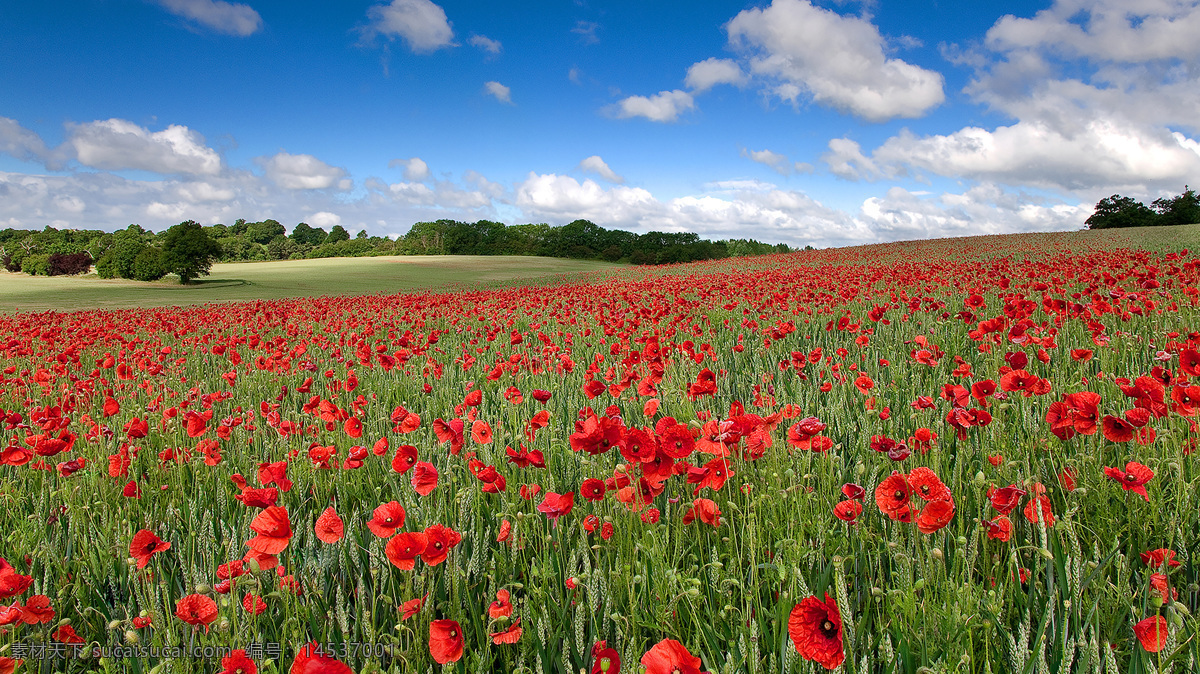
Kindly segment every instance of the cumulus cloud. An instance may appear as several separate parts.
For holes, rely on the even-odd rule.
[[[94,168],[113,170],[143,170],[163,174],[215,175],[222,170],[222,160],[218,153],[206,145],[202,134],[181,125],[171,125],[165,130],[154,132],[126,120],[111,119],[80,124],[68,124],[68,138],[65,144],[80,164]]]
[[[335,226],[342,224],[342,218],[338,214],[326,211],[319,211],[311,215],[304,221],[314,227],[324,229],[330,229]]]
[[[613,171],[599,155],[593,155],[581,161],[578,168],[585,173],[591,173],[599,176],[607,182],[619,184],[624,183],[624,178]]]
[[[406,181],[420,182],[429,178],[431,174],[426,162],[417,157],[406,159],[393,159],[387,164],[391,168],[401,168],[403,176]]]
[[[874,161],[867,157],[862,153],[860,144],[850,139],[844,138],[834,138],[828,142],[829,152],[822,155],[821,159],[827,164],[831,173],[839,177],[849,180],[856,181],[861,179],[874,180],[884,176],[884,171],[879,168]]]
[[[653,96],[630,96],[618,102],[615,107],[615,116],[622,118],[643,117],[652,121],[661,122],[674,122],[681,113],[694,108],[694,99],[690,93],[681,90],[661,91]]]
[[[414,53],[425,53],[435,51],[442,48],[454,46],[453,31],[443,8],[429,0],[394,0],[387,4],[374,5],[368,9],[369,24],[363,31],[364,37],[369,39],[380,34],[388,39],[403,38]]]
[[[517,186],[515,203],[528,217],[570,221],[581,218],[599,222],[619,223],[625,225],[638,222],[646,211],[656,208],[658,203],[647,189],[619,186],[605,189],[593,180],[587,179],[581,183],[570,176],[530,173],[526,180]]]
[[[351,187],[345,170],[339,167],[331,166],[311,155],[305,154],[293,155],[282,151],[273,156],[256,158],[256,161],[263,167],[266,177],[282,188],[292,190],[308,190],[325,189],[336,186],[343,191]]]
[[[871,197],[864,201],[858,219],[873,232],[879,240],[889,241],[991,234],[1061,231],[1081,228],[1092,211],[1090,206],[1072,205],[1019,192],[1007,192],[992,183],[984,183],[973,187],[960,194],[944,193],[935,197],[924,197],[901,187],[891,187],[883,197]]]
[[[499,102],[507,104],[512,104],[511,93],[511,88],[496,81],[489,81],[485,83],[485,92],[490,95],[496,98]]]
[[[876,26],[863,18],[842,15],[813,5],[806,0],[775,0],[769,7],[743,10],[726,25],[730,43],[749,56],[751,72],[774,82],[773,93],[783,99],[795,102],[807,92],[815,102],[876,122],[921,116],[944,101],[942,74],[885,55],[885,43]]]
[[[28,161],[45,161],[48,155],[48,150],[43,140],[35,133],[21,126],[16,120],[0,116],[0,151],[21,160]]]
[[[171,13],[189,20],[223,34],[245,37],[257,32],[262,26],[261,16],[251,7],[245,4],[227,2],[223,0],[158,0],[159,4]]]
[[[497,55],[501,53],[502,49],[502,45],[500,41],[492,39],[482,35],[474,34],[469,38],[468,43],[492,55]]]
[[[719,84],[743,85],[747,80],[746,75],[738,64],[731,59],[720,59],[712,57],[703,61],[698,62],[689,67],[684,83],[696,93],[705,91]]]
[[[762,164],[769,167],[783,175],[791,173],[792,167],[786,156],[767,149],[752,151],[743,148],[741,151],[741,156],[748,158],[755,162]]]
[[[1138,63],[1171,58],[1193,58],[1200,55],[1200,4],[1188,1],[1152,0],[1133,2],[1126,0],[1093,0],[1085,3],[1078,0],[1058,0],[1050,8],[1037,12],[1032,18],[1022,18],[1011,15],[1004,16],[986,33],[986,45],[997,51],[1028,49],[1052,51],[1064,55],[1085,57],[1093,60]]]
[[[1106,191],[1118,188],[1146,192],[1158,187],[1167,187],[1189,176],[1200,174],[1200,156],[1187,145],[1188,137],[1096,116],[1068,132],[1037,119],[1022,121],[990,131],[976,127],[967,127],[950,134],[918,137],[906,131],[888,140],[873,153],[874,160],[884,164],[912,166],[935,173],[1011,184],[1053,188],[1065,191]]]

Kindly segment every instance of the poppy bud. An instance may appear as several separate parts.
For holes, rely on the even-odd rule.
[[[124,634],[125,643],[131,645],[139,643],[140,637],[136,631],[132,630],[127,630]]]
[[[208,594],[212,593],[213,589],[209,585],[202,583],[198,583],[195,587],[195,592],[198,594]]]
[[[123,620],[113,620],[108,623],[107,630],[114,630],[118,628],[122,624]]]
[[[982,471],[978,471],[974,477],[974,485],[978,488],[982,489],[983,487],[987,485],[987,477]]]
[[[930,554],[933,559],[938,562],[944,561],[944,554],[940,548],[933,548]]]

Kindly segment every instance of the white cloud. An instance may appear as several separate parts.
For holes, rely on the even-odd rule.
[[[261,16],[252,8],[246,4],[226,2],[222,0],[158,0],[159,4],[171,13],[198,23],[220,33],[245,37],[257,32],[262,26]]]
[[[1167,187],[1200,173],[1200,156],[1187,146],[1187,137],[1097,116],[1066,132],[1038,119],[998,127],[993,132],[977,127],[968,127],[947,135],[916,136],[906,131],[888,140],[873,153],[873,159],[880,164],[907,165],[943,175],[958,176],[981,180],[1053,188],[1068,192],[1123,189],[1146,192],[1158,187]]]
[[[828,144],[830,151],[822,155],[821,159],[828,165],[830,172],[839,177],[849,180],[856,181],[861,179],[874,180],[884,176],[885,172],[878,167],[876,163],[862,153],[860,144],[855,141],[844,138],[836,138],[830,140]]]
[[[599,155],[593,155],[581,161],[578,168],[583,172],[596,174],[608,182],[619,184],[624,183],[624,178],[613,171],[604,161]]]
[[[429,0],[393,0],[388,4],[374,5],[367,10],[370,22],[364,31],[364,36],[369,38],[379,34],[391,39],[398,37],[403,38],[415,53],[425,53],[456,45],[453,41],[453,31],[443,8]]]
[[[586,44],[595,44],[599,42],[599,38],[595,35],[600,27],[598,23],[581,20],[579,20],[571,30],[571,32],[581,36],[581,40]]]
[[[515,203],[529,218],[569,221],[581,218],[598,223],[606,222],[626,225],[638,222],[647,210],[658,208],[658,203],[646,189],[617,186],[606,190],[594,181],[588,179],[581,183],[571,177],[553,174],[539,174],[531,172],[525,181],[517,186]]]
[[[48,155],[48,150],[43,140],[35,133],[21,126],[16,120],[0,116],[0,151],[21,160],[29,161],[31,160],[44,161]]]
[[[312,226],[317,228],[326,229],[342,224],[342,218],[338,214],[326,211],[319,211],[309,216],[305,221]]]
[[[786,156],[767,149],[756,151],[750,151],[744,148],[740,151],[742,156],[769,167],[783,175],[789,174],[792,168]]]
[[[293,155],[282,151],[271,157],[260,157],[255,160],[263,167],[266,177],[282,188],[293,190],[305,190],[324,189],[336,186],[343,191],[351,186],[346,178],[346,171],[339,167],[331,166],[311,155],[305,154]]]
[[[731,44],[749,55],[751,71],[775,82],[772,93],[794,103],[806,91],[818,102],[877,123],[899,117],[908,118],[919,117],[944,100],[942,75],[884,54],[884,42],[877,28],[866,19],[840,15],[833,11],[814,6],[806,0],[775,0],[770,7],[743,10],[725,25]]]
[[[945,193],[935,198],[923,198],[900,187],[891,187],[885,197],[872,197],[864,201],[859,218],[880,240],[889,241],[989,234],[1078,230],[1092,211],[1091,206],[1067,204],[1038,198],[1028,194],[1006,192],[990,182],[967,189],[963,194]]]
[[[511,92],[510,88],[496,81],[490,81],[485,83],[485,92],[490,95],[496,98],[499,102],[512,105]]]
[[[182,125],[171,125],[163,131],[153,132],[126,120],[111,119],[80,124],[68,124],[68,137],[66,144],[80,163],[88,167],[112,170],[143,170],[163,174],[215,175],[222,170],[222,161],[217,152],[207,146],[202,135]]]
[[[502,45],[500,41],[492,39],[482,35],[474,34],[468,39],[468,43],[493,55],[497,55],[501,53],[502,49]]]
[[[663,91],[651,97],[639,96],[630,96],[618,102],[615,109],[615,116],[622,118],[643,117],[652,121],[661,122],[674,122],[681,113],[694,108],[694,101],[692,95],[680,89],[672,91]]]
[[[711,58],[698,62],[689,67],[684,83],[696,93],[705,91],[719,84],[743,85],[747,80],[746,75],[735,61],[728,59]]]
[[[1037,12],[1033,18],[1021,18],[1011,15],[1004,16],[986,33],[986,46],[998,51],[1026,49],[1043,50],[1100,61],[1135,63],[1177,58],[1185,59],[1200,56],[1200,5],[1192,1],[1169,0],[1089,0],[1058,0],[1051,8]]]
[[[402,168],[403,176],[406,181],[422,182],[431,176],[427,163],[417,157],[407,159],[393,159],[387,164],[391,168]]]

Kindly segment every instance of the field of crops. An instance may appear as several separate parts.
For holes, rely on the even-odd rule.
[[[77,672],[684,672],[1194,672],[1199,668],[1200,528],[1200,257],[1174,245],[1139,251],[1122,238],[1075,233],[941,240],[615,272],[560,286],[127,310],[0,315],[0,418],[5,430],[0,465],[0,671]]]

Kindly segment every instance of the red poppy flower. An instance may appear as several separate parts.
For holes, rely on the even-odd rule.
[[[642,657],[640,661],[647,674],[708,674],[700,670],[702,663],[700,658],[693,656],[682,643],[669,639],[663,639],[648,650]]]
[[[595,478],[591,478],[583,481],[580,488],[580,493],[586,500],[595,502],[603,499],[606,491],[605,486],[603,481]]]
[[[875,490],[875,499],[880,511],[891,519],[906,522],[911,520],[910,496],[911,488],[906,475],[893,470],[892,475],[882,481]]]
[[[857,517],[863,512],[863,506],[860,501],[847,499],[842,501],[835,505],[834,510],[835,516],[840,519],[855,524]]]
[[[531,396],[537,401],[541,403],[546,403],[552,396],[551,392],[544,390],[536,389],[531,392]]]
[[[372,519],[367,522],[368,529],[379,538],[387,538],[393,535],[404,524],[406,513],[402,505],[396,501],[391,501],[377,507],[373,512]]]
[[[719,527],[721,514],[715,502],[708,499],[701,498],[697,498],[683,517],[682,524],[688,525],[697,520],[715,527]]]
[[[129,555],[137,559],[137,567],[141,569],[145,568],[156,553],[163,552],[171,548],[171,542],[162,541],[155,533],[145,529],[136,532],[129,546]]]
[[[294,483],[286,477],[287,465],[287,460],[273,463],[260,463],[258,475],[259,480],[264,486],[274,484],[283,492],[289,492]]]
[[[950,491],[935,473],[927,467],[919,467],[912,470],[908,477],[908,481],[913,493],[927,501],[945,500],[950,498]]]
[[[26,591],[33,582],[32,576],[19,574],[15,570],[4,558],[0,558],[0,599],[6,598],[18,595]]]
[[[402,570],[412,570],[415,566],[415,559],[423,553],[427,546],[427,539],[425,533],[415,532],[402,532],[390,539],[385,547],[385,555],[392,564]]]
[[[262,614],[266,609],[266,604],[262,597],[249,593],[244,596],[242,605],[246,612],[256,616]]]
[[[297,653],[289,670],[289,674],[355,674],[350,666],[325,653],[322,649],[322,645],[317,642],[311,642],[300,648]]]
[[[404,445],[398,447],[391,463],[392,470],[402,475],[414,466],[418,460],[418,451],[413,445]]]
[[[24,606],[20,608],[20,619],[26,624],[35,624],[48,623],[53,620],[56,612],[51,606],[49,598],[45,595],[38,594],[29,597]]]
[[[416,463],[413,472],[411,483],[415,491],[422,496],[426,496],[432,492],[436,487],[438,482],[438,470],[430,463],[421,461]]]
[[[258,674],[257,666],[252,659],[250,659],[244,649],[237,649],[232,651],[229,655],[221,659],[222,670],[218,674]]]
[[[1029,500],[1024,509],[1024,514],[1029,522],[1036,524],[1039,516],[1044,522],[1046,527],[1053,527],[1055,520],[1052,510],[1052,504],[1048,497],[1043,494],[1038,494]]]
[[[1021,497],[1025,496],[1027,492],[1019,488],[1015,485],[1009,485],[1008,487],[998,488],[990,487],[986,495],[990,502],[993,508],[1002,514],[1008,514],[1014,510],[1019,506]]]
[[[830,670],[837,668],[844,660],[842,629],[842,620],[835,600],[826,593],[824,603],[814,596],[808,597],[794,607],[789,617],[788,631],[799,654],[807,660],[815,661]]]
[[[417,614],[423,606],[428,595],[409,600],[402,603],[398,608],[401,613],[401,620],[403,621]]]
[[[506,542],[510,540],[512,527],[511,522],[507,519],[505,519],[501,522],[497,536],[497,542]]]
[[[608,647],[606,641],[599,641],[594,646],[592,650],[593,664],[589,674],[619,674],[621,667],[621,659],[619,654],[615,649]]]
[[[489,633],[493,643],[497,645],[518,643],[523,633],[523,629],[520,624],[521,620],[519,617],[507,628],[495,633]]]
[[[433,524],[425,529],[424,533],[426,540],[426,545],[421,554],[422,559],[428,566],[435,566],[445,561],[450,551],[461,542],[461,534],[446,526],[439,524]]]
[[[490,618],[494,619],[511,616],[513,608],[510,600],[511,596],[507,589],[502,589],[497,592],[497,597],[496,601],[492,602],[488,609],[488,613]]]
[[[1163,649],[1169,636],[1168,622],[1160,614],[1142,620],[1134,626],[1134,632],[1142,646],[1147,652],[1157,653]]]
[[[1161,548],[1141,553],[1140,557],[1143,563],[1154,568],[1162,567],[1165,563],[1170,568],[1180,567],[1182,563],[1174,559],[1176,552],[1169,549]]]
[[[922,533],[931,534],[945,527],[953,519],[955,508],[952,499],[930,501],[922,510],[917,517],[917,526]]]
[[[206,627],[218,618],[218,610],[215,601],[207,596],[199,594],[191,594],[178,600],[175,612],[176,617],[192,626],[204,624]]]
[[[317,518],[315,525],[315,533],[318,539],[327,544],[332,544],[338,542],[344,536],[344,523],[331,505]]]
[[[1012,522],[1004,515],[1000,515],[991,520],[984,520],[983,525],[987,530],[987,536],[992,539],[1006,542],[1011,539],[1013,528]]]
[[[461,628],[458,622],[453,620],[444,619],[432,621],[430,625],[429,642],[430,654],[437,663],[442,665],[458,661],[463,656],[464,642]]]
[[[542,513],[552,521],[570,513],[573,508],[573,503],[575,492],[571,491],[564,494],[560,494],[552,492],[547,492],[541,503],[537,506],[537,510]]]
[[[68,644],[78,644],[85,643],[85,639],[77,634],[72,625],[60,625],[52,634],[52,638],[58,642]]]
[[[1125,471],[1111,467],[1104,467],[1105,475],[1120,484],[1123,490],[1135,492],[1143,496],[1146,502],[1150,502],[1145,486],[1154,476],[1154,472],[1148,467],[1142,464],[1132,461],[1127,463]]]
[[[276,555],[287,547],[293,534],[286,509],[279,506],[270,506],[259,513],[251,523],[251,529],[258,534],[246,543],[253,551],[268,555]]]

